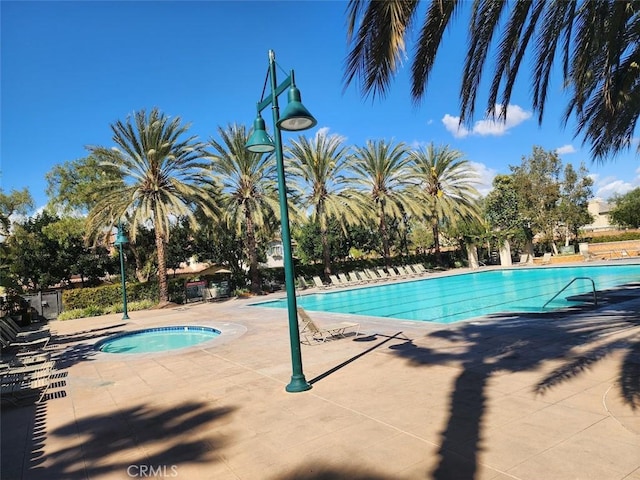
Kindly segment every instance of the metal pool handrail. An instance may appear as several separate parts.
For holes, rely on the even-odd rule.
[[[573,283],[578,280],[589,280],[592,284],[594,303],[597,307],[597,297],[596,292],[595,283],[593,279],[589,277],[575,277],[549,300],[544,304],[542,308],[544,308],[550,303],[557,297]]]

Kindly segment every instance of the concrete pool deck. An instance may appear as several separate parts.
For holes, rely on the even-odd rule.
[[[561,315],[496,316],[482,320],[443,325],[359,317],[361,334],[302,348],[304,372],[313,389],[300,393],[285,393],[292,372],[286,310],[249,306],[255,299],[188,305],[172,309],[132,312],[126,322],[116,315],[52,323],[52,352],[58,367],[46,400],[37,405],[2,410],[1,478],[13,480],[167,478],[189,479],[289,479],[481,479],[564,480],[569,479],[640,480],[640,285],[612,292],[599,308]],[[209,325],[224,332],[218,340],[184,350],[151,354],[121,355],[96,352],[92,345],[108,335],[150,326],[181,325]],[[315,313],[311,314],[320,323],[356,317]]]

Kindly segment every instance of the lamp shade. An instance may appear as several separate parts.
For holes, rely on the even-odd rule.
[[[280,129],[288,131],[296,131],[305,130],[311,128],[317,124],[317,121],[303,105],[301,102],[301,97],[299,89],[295,86],[291,86],[288,92],[288,104],[277,123],[277,125]]]
[[[119,246],[124,245],[128,243],[128,240],[121,226],[118,229],[118,231],[114,245]]]
[[[254,123],[253,131],[245,144],[245,148],[251,152],[256,153],[267,153],[275,150],[275,145],[271,137],[267,134],[264,120],[259,114]]]

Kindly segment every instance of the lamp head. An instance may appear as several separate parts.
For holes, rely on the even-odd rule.
[[[314,127],[318,122],[303,105],[301,102],[301,97],[299,89],[293,85],[289,88],[288,95],[288,104],[277,123],[277,125],[280,129],[288,131],[296,131],[305,130]]]
[[[265,122],[259,113],[254,122],[253,130],[244,147],[249,151],[255,153],[268,153],[275,150],[275,144],[266,131]]]
[[[119,225],[117,234],[116,239],[114,243],[115,246],[120,246],[124,245],[128,243],[128,240],[121,225]]]

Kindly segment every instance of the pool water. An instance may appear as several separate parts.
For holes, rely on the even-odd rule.
[[[539,312],[555,310],[582,303],[570,297],[593,293],[591,280],[578,279],[554,300],[545,307],[546,303],[575,278],[586,277],[593,280],[596,290],[603,290],[640,280],[640,265],[628,265],[616,265],[540,268],[520,268],[469,273],[385,284],[347,290],[299,296],[297,300],[298,305],[310,311],[330,312],[440,323],[450,323],[499,312]],[[287,308],[286,299],[255,304],[262,307]]]
[[[190,347],[214,339],[220,335],[220,331],[210,327],[177,326],[173,327],[161,327],[130,332],[113,336],[96,343],[96,349],[108,353],[146,353],[166,351]]]

